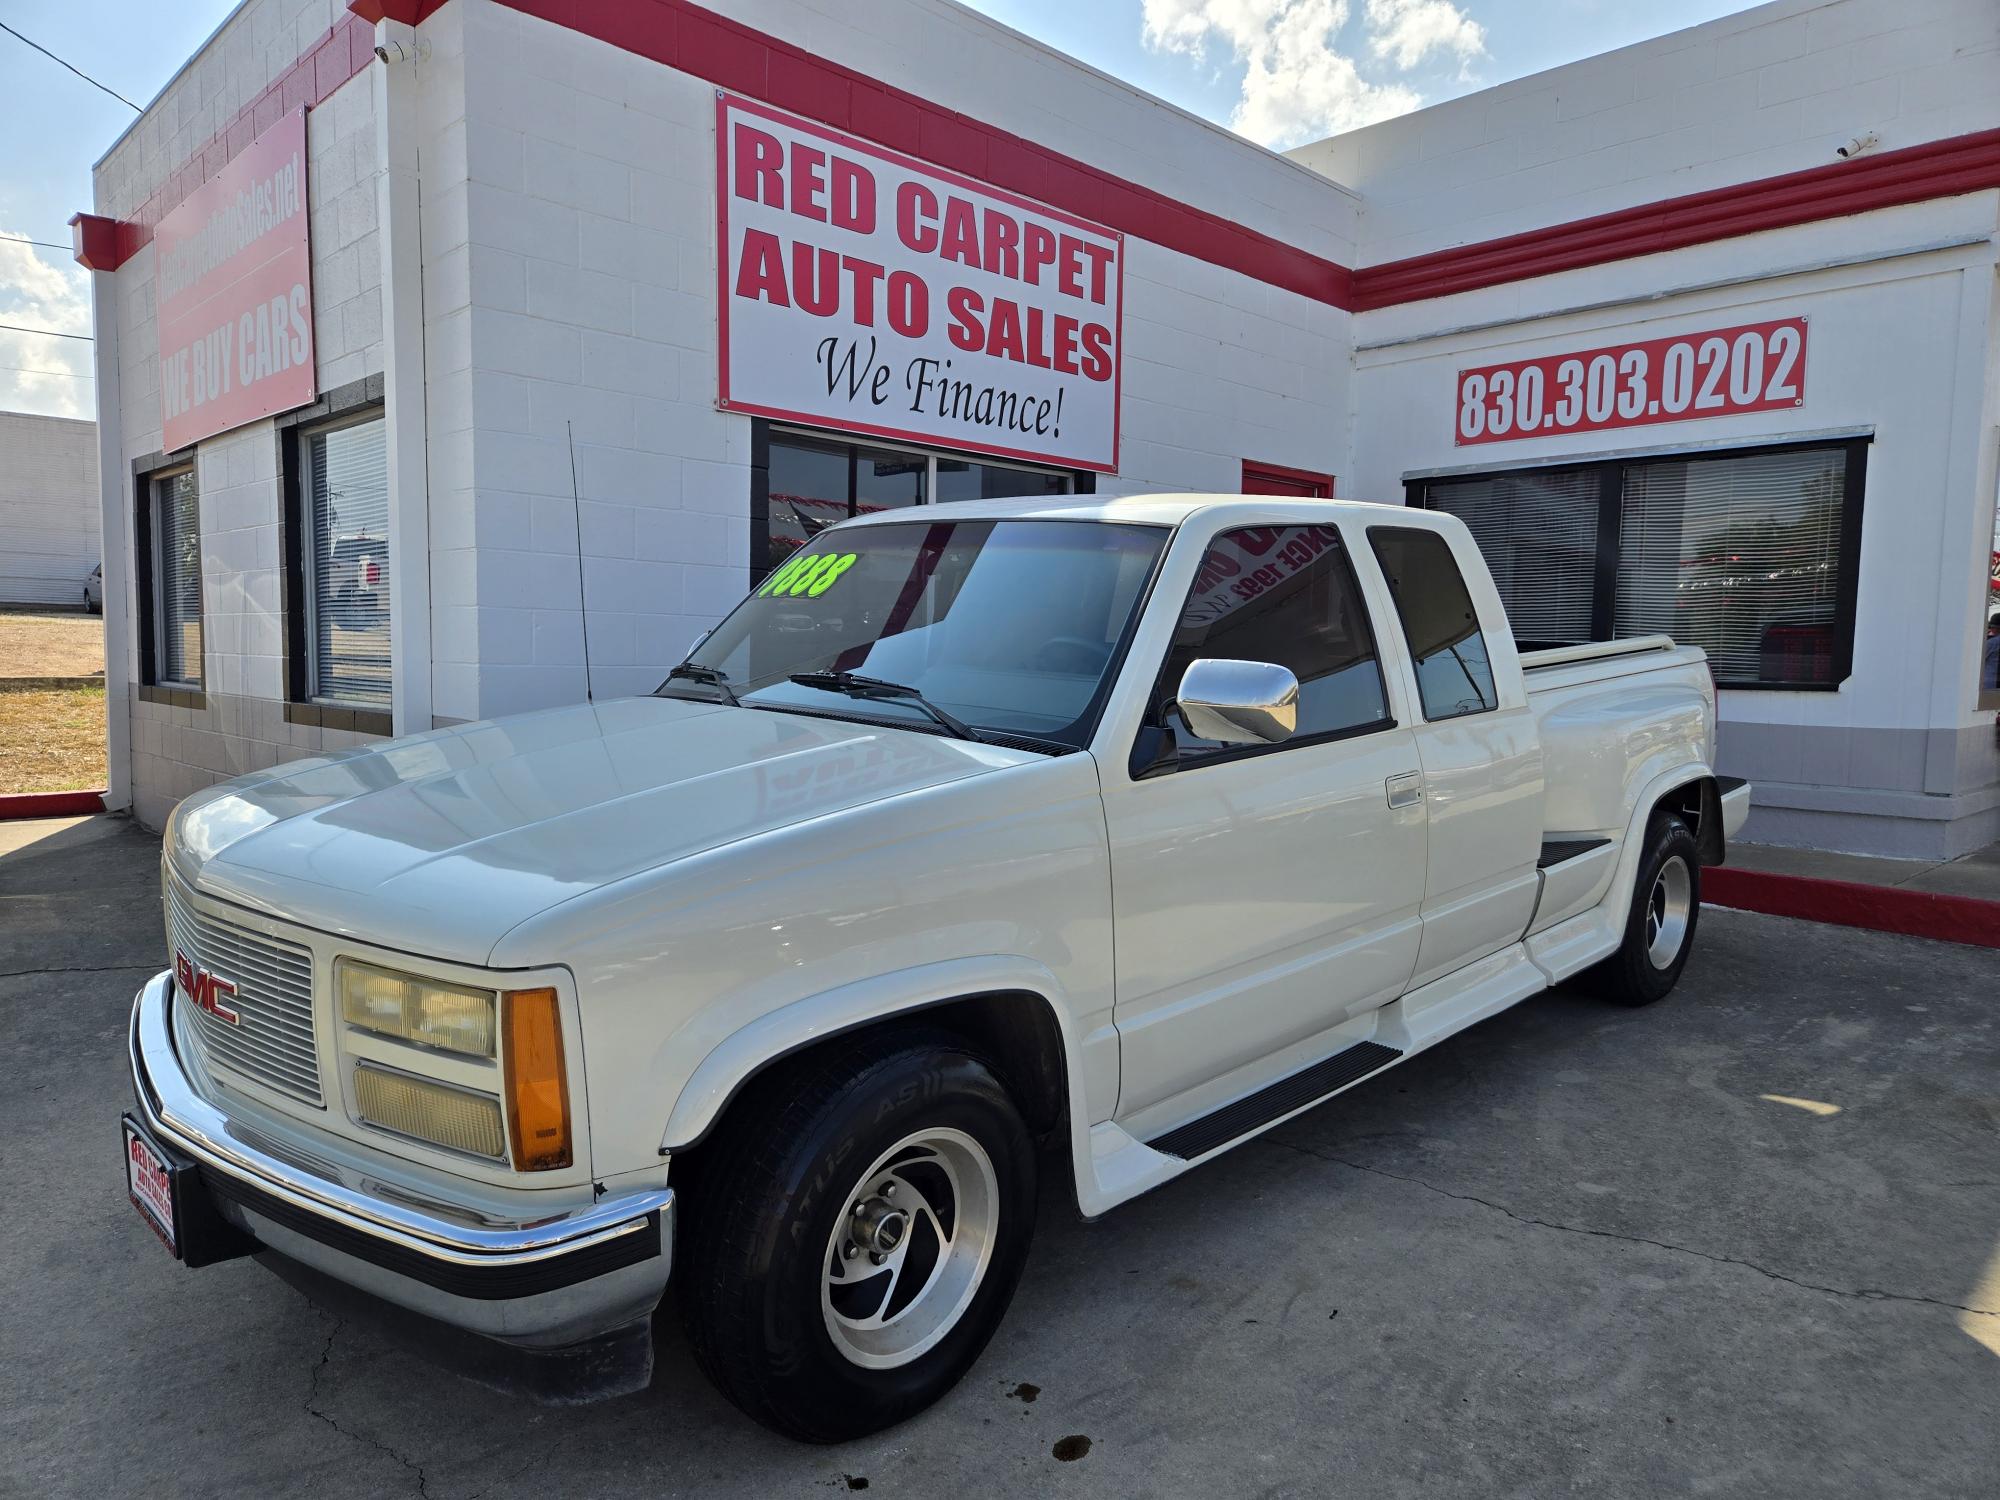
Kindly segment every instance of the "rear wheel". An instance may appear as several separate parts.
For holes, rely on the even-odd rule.
[[[772,1078],[716,1127],[726,1134],[701,1164],[680,1273],[682,1310],[696,1358],[726,1396],[759,1422],[795,1438],[832,1443],[878,1430],[923,1410],[958,1381],[984,1348],[1010,1301],[1025,1259],[1036,1207],[1033,1145],[1011,1099],[988,1065],[949,1037],[865,1040]]]
[[[1619,951],[1597,970],[1608,998],[1628,1006],[1646,1005],[1661,999],[1675,987],[1692,947],[1699,914],[1699,857],[1696,841],[1684,822],[1668,814],[1655,814],[1648,828],[1623,940]]]

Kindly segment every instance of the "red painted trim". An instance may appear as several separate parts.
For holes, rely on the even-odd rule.
[[[940,447],[1053,466],[1111,474],[1117,473],[1122,403],[1122,298],[1126,261],[1123,237],[1114,231],[1029,199],[779,109],[726,92],[717,93],[715,149],[716,161],[718,342],[718,400],[727,410],[819,427],[889,438],[930,448]],[[803,127],[860,155],[871,156],[1074,227],[1094,236],[1118,241],[1118,273],[1112,310],[1114,347],[1112,408],[1115,425],[1109,462],[1096,462],[969,440],[805,413],[736,400],[731,397],[729,315],[733,299],[729,281],[729,204],[732,194],[727,178],[728,144],[724,123],[731,110],[795,128]]]
[[[179,166],[155,190],[126,220],[118,221],[119,234],[112,264],[85,263],[80,249],[78,259],[92,270],[115,270],[151,240],[158,221],[250,144],[261,130],[292,109],[317,106],[374,60],[372,25],[356,14],[343,17]]]
[[[2000,902],[1897,888],[1722,867],[1702,871],[1701,899],[1711,904],[1827,923],[2000,949]]]
[[[682,0],[499,0],[517,11],[572,29],[730,90],[921,160],[926,170],[945,169],[972,179],[982,191],[1006,190],[1053,208],[1333,306],[1348,306],[1349,268],[1181,202],[802,50],[781,40]]]
[[[347,0],[347,10],[371,26],[383,20],[387,20],[414,27],[441,8],[445,0]]]
[[[104,790],[84,790],[46,793],[0,794],[0,821],[35,818],[88,815],[104,812]]]
[[[1437,297],[1613,261],[1884,208],[2000,187],[2000,128],[1665,200],[1354,271],[1351,306],[1359,311]]]
[[[1305,470],[1268,462],[1243,459],[1241,467],[1241,483],[1244,493],[1258,493],[1249,489],[1252,479],[1259,476],[1303,486],[1312,486],[1320,498],[1333,498],[1335,494],[1335,476],[1330,473]]]

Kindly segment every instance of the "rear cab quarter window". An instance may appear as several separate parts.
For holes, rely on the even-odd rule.
[[[1490,652],[1472,599],[1447,538],[1427,528],[1376,525],[1367,528],[1371,548],[1388,584],[1411,656],[1424,718],[1432,722],[1492,711],[1499,705]]]

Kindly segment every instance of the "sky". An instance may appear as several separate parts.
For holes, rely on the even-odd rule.
[[[1742,9],[1741,0],[968,0],[972,7],[1162,98],[1271,147],[1294,145]],[[95,410],[89,342],[51,334],[92,332],[88,277],[70,258],[67,220],[90,205],[91,165],[135,116],[134,111],[11,36],[0,31],[0,322],[52,332],[27,334],[0,327],[0,409],[86,417]],[[131,101],[146,104],[234,7],[224,0],[0,0],[0,20]],[[21,240],[45,241],[64,248],[37,248]]]

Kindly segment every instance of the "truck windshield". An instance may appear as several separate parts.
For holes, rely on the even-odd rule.
[[[1116,660],[1168,535],[1165,528],[1095,521],[1006,519],[897,522],[828,531],[780,565],[707,637],[659,690],[665,695],[800,712],[870,718],[927,729],[1042,742],[1052,749],[1082,748],[1093,726],[1110,666]]]

